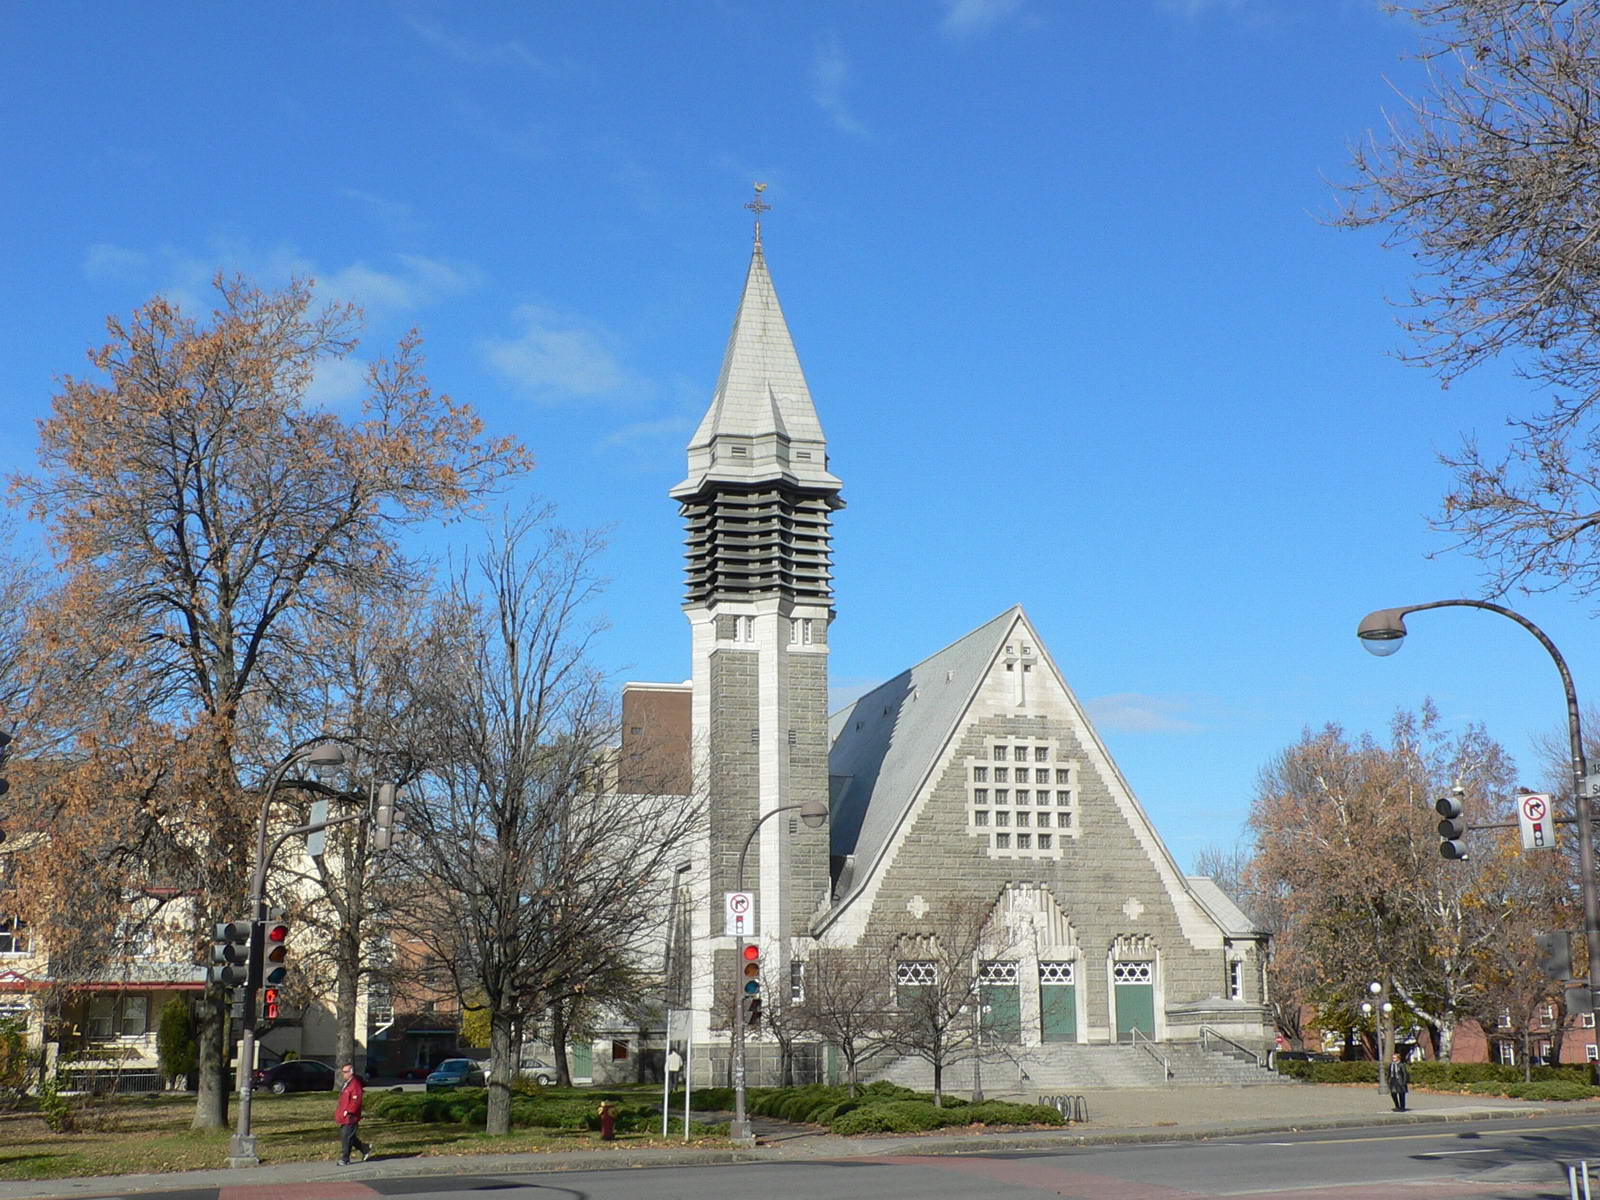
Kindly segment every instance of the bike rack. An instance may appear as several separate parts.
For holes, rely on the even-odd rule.
[[[1087,1123],[1089,1119],[1089,1112],[1086,1098],[1082,1095],[1064,1094],[1040,1096],[1039,1103],[1055,1108],[1068,1122],[1079,1123]]]

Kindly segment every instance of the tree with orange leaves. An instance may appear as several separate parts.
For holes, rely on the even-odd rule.
[[[1430,704],[1417,714],[1397,713],[1387,745],[1368,735],[1352,738],[1334,724],[1305,735],[1264,769],[1250,816],[1258,851],[1250,870],[1255,888],[1272,897],[1282,916],[1273,954],[1287,956],[1312,1003],[1352,1008],[1369,982],[1389,976],[1394,997],[1432,1029],[1441,1057],[1448,1057],[1451,1034],[1459,1019],[1473,1010],[1484,947],[1495,937],[1499,916],[1489,871],[1476,853],[1464,863],[1440,858],[1433,801],[1454,786],[1461,786],[1474,823],[1502,819],[1508,813],[1512,766],[1502,748],[1477,726],[1450,738]]]
[[[51,536],[64,584],[38,616],[35,704],[27,716],[37,752],[51,750],[61,764],[49,789],[51,852],[31,864],[37,874],[83,858],[127,894],[183,895],[196,911],[195,953],[210,922],[242,915],[259,797],[253,790],[286,746],[269,744],[276,711],[302,686],[304,615],[330,612],[335,591],[393,592],[416,584],[422,573],[400,541],[407,529],[462,513],[531,463],[514,439],[488,437],[470,410],[430,390],[415,332],[368,368],[362,411],[350,421],[307,404],[306,393],[319,364],[349,355],[357,345],[359,312],[346,304],[315,307],[308,280],[274,291],[218,277],[218,308],[203,322],[159,297],[108,325],[109,341],[90,355],[94,375],[64,379],[40,432],[38,472],[12,481]],[[202,1009],[198,1128],[225,1123],[223,999],[214,993]],[[52,944],[86,919],[82,905],[35,910],[40,936]]]

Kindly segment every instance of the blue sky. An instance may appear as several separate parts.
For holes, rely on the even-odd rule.
[[[750,182],[768,181],[764,246],[850,505],[837,519],[833,678],[841,696],[881,681],[1020,601],[1179,859],[1239,836],[1258,769],[1310,724],[1381,729],[1393,709],[1432,695],[1449,721],[1483,720],[1532,769],[1529,740],[1563,720],[1557,677],[1535,642],[1504,619],[1457,610],[1415,617],[1405,652],[1382,662],[1359,651],[1352,630],[1369,608],[1479,593],[1478,569],[1426,526],[1448,479],[1434,457],[1471,431],[1492,446],[1536,397],[1500,366],[1450,388],[1392,359],[1401,339],[1385,297],[1403,295],[1409,256],[1325,225],[1350,141],[1377,125],[1415,69],[1401,60],[1415,32],[1368,0],[975,0],[404,3],[120,5],[0,0],[0,405],[0,471],[25,469],[57,375],[80,371],[104,321],[159,291],[199,305],[219,268],[278,282],[297,272],[368,310],[368,354],[419,327],[434,384],[528,442],[540,464],[529,484],[575,525],[612,527],[604,663],[620,680],[686,677],[679,522],[666,491],[683,475],[685,443],[708,401],[750,250]],[[1556,595],[1513,601],[1563,646],[1582,694],[1600,685],[1590,612]],[[318,376],[317,402],[350,406],[354,363]]]

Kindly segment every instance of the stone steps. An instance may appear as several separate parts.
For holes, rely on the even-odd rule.
[[[1166,1059],[1172,1075],[1167,1078],[1162,1063],[1144,1048],[1127,1045],[1068,1045],[994,1048],[986,1052],[980,1069],[984,1091],[993,1095],[1046,1095],[1109,1088],[1252,1086],[1292,1086],[1294,1081],[1246,1060],[1203,1049],[1194,1043],[1157,1043],[1154,1049]],[[865,1074],[867,1081],[881,1079],[923,1091],[932,1089],[932,1067],[918,1058],[901,1058]],[[943,1077],[944,1088],[958,1093],[973,1089],[973,1063],[969,1060],[945,1066]]]

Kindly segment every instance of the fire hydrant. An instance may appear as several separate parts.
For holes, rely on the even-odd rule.
[[[605,1099],[598,1108],[601,1140],[608,1141],[615,1140],[615,1127],[616,1115],[614,1102]]]

